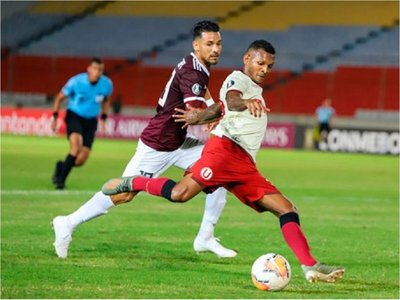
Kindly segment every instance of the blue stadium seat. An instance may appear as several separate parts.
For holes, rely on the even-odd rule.
[[[340,65],[373,65],[398,66],[399,36],[398,28],[387,32],[381,32],[378,26],[355,26],[299,25],[290,27],[284,31],[256,31],[222,30],[223,44],[223,54],[218,66],[222,67],[237,68],[241,66],[241,57],[247,45],[255,39],[266,39],[272,42],[277,50],[277,60],[275,68],[279,70],[301,70],[305,63],[313,64],[313,70],[331,70]],[[154,57],[144,59],[144,65],[173,66],[187,53],[191,50],[191,39],[182,40],[176,39],[179,34],[187,34],[194,23],[200,20],[199,18],[127,16],[91,15],[68,26],[22,49],[19,53],[32,55],[65,56],[90,56],[136,58],[141,52],[150,50],[155,46],[162,46],[165,41],[174,39],[175,43],[165,48]],[[57,14],[36,14],[20,13],[2,22],[2,46],[12,46],[25,37],[59,20],[66,16]],[[366,37],[372,32],[380,32],[376,36],[363,43],[362,39],[356,43],[357,38]],[[340,55],[325,61],[326,56],[334,50],[341,50]]]

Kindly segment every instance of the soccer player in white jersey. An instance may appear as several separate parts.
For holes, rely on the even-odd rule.
[[[255,160],[267,127],[267,108],[263,98],[261,85],[272,68],[275,61],[275,49],[270,43],[264,40],[256,40],[248,48],[243,58],[244,67],[242,71],[234,71],[224,81],[220,94],[221,103],[211,106],[203,112],[177,110],[183,115],[177,116],[177,121],[183,121],[190,125],[205,123],[222,115],[222,119],[212,133],[216,136],[207,141],[201,157],[193,166],[185,177],[177,183],[167,178],[148,178],[135,176],[123,178],[112,179],[103,186],[103,193],[113,195],[121,192],[132,191],[145,191],[153,195],[161,196],[173,202],[186,202],[204,190],[213,190],[223,186],[231,192],[245,204],[260,212],[270,211],[279,218],[282,233],[285,240],[300,262],[306,279],[312,282],[317,281],[334,282],[344,274],[345,269],[341,267],[329,266],[318,262],[311,254],[309,246],[300,226],[299,216],[295,207],[272,183],[260,174],[256,167]]]
[[[174,121],[173,115],[176,107],[184,108],[188,106],[199,109],[203,109],[214,103],[207,88],[211,66],[218,63],[222,47],[218,24],[208,21],[200,21],[193,27],[193,48],[194,52],[188,55],[177,64],[158,102],[157,113],[151,120],[140,136],[136,152],[126,167],[123,176],[140,175],[150,178],[157,177],[172,165],[186,170],[194,164],[200,156],[204,145],[192,137],[188,137],[186,129]],[[135,194],[131,192],[110,197],[99,191],[76,211],[67,216],[58,216],[53,221],[53,226],[55,233],[55,240],[54,245],[57,255],[62,258],[67,257],[73,230],[86,221],[106,213],[108,209],[118,204],[129,202]],[[196,252],[210,251],[221,257],[236,257],[236,252],[222,246],[214,236],[214,227],[218,220],[226,203],[226,191],[223,187],[207,195],[203,219],[198,234],[193,243],[193,247]]]

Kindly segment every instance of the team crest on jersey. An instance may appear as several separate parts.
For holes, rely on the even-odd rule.
[[[232,87],[235,83],[233,80],[230,80],[227,84],[227,88],[228,88]]]
[[[96,94],[95,101],[98,102],[102,102],[104,99],[104,95],[102,95],[98,94],[97,96]]]
[[[196,83],[192,86],[192,90],[193,94],[198,95],[201,93],[201,88],[200,84]]]
[[[200,174],[202,178],[206,180],[210,180],[211,179],[213,175],[213,172],[209,167],[205,167],[201,169]]]

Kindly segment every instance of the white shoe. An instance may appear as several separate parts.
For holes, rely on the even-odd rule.
[[[63,216],[58,216],[53,219],[52,223],[53,229],[55,233],[55,240],[53,244],[56,252],[57,256],[61,258],[66,258],[68,254],[68,247],[72,240],[72,234],[73,230],[70,226],[67,221],[67,217]]]
[[[332,283],[336,282],[336,280],[342,278],[345,272],[345,268],[343,267],[331,266],[320,263],[317,263],[313,266],[307,266],[303,265],[301,266],[306,279],[310,282],[314,282],[321,281]]]
[[[233,250],[223,247],[219,242],[219,240],[214,237],[209,238],[207,239],[203,239],[198,236],[197,236],[194,241],[193,246],[194,249],[198,254],[202,252],[206,252],[208,251],[212,252],[221,258],[232,258],[236,256],[237,252]]]

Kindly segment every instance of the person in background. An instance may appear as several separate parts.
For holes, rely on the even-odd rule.
[[[331,105],[331,98],[327,98],[322,101],[322,102],[320,106],[318,106],[315,112],[318,122],[318,129],[319,135],[318,142],[321,141],[326,141],[329,131],[330,133],[332,118],[333,118],[335,114],[335,110]]]
[[[102,130],[104,130],[109,108],[109,99],[113,89],[113,83],[107,76],[103,75],[104,69],[104,64],[101,59],[96,57],[91,59],[86,72],[78,74],[70,78],[59,93],[56,96],[54,102],[54,110],[51,125],[52,130],[56,131],[58,117],[62,101],[68,99],[65,121],[67,129],[67,136],[70,146],[69,151],[64,161],[60,160],[56,162],[55,170],[52,179],[57,189],[64,189],[66,180],[73,167],[83,165],[89,157],[94,140],[98,124],[98,116],[100,115]]]

